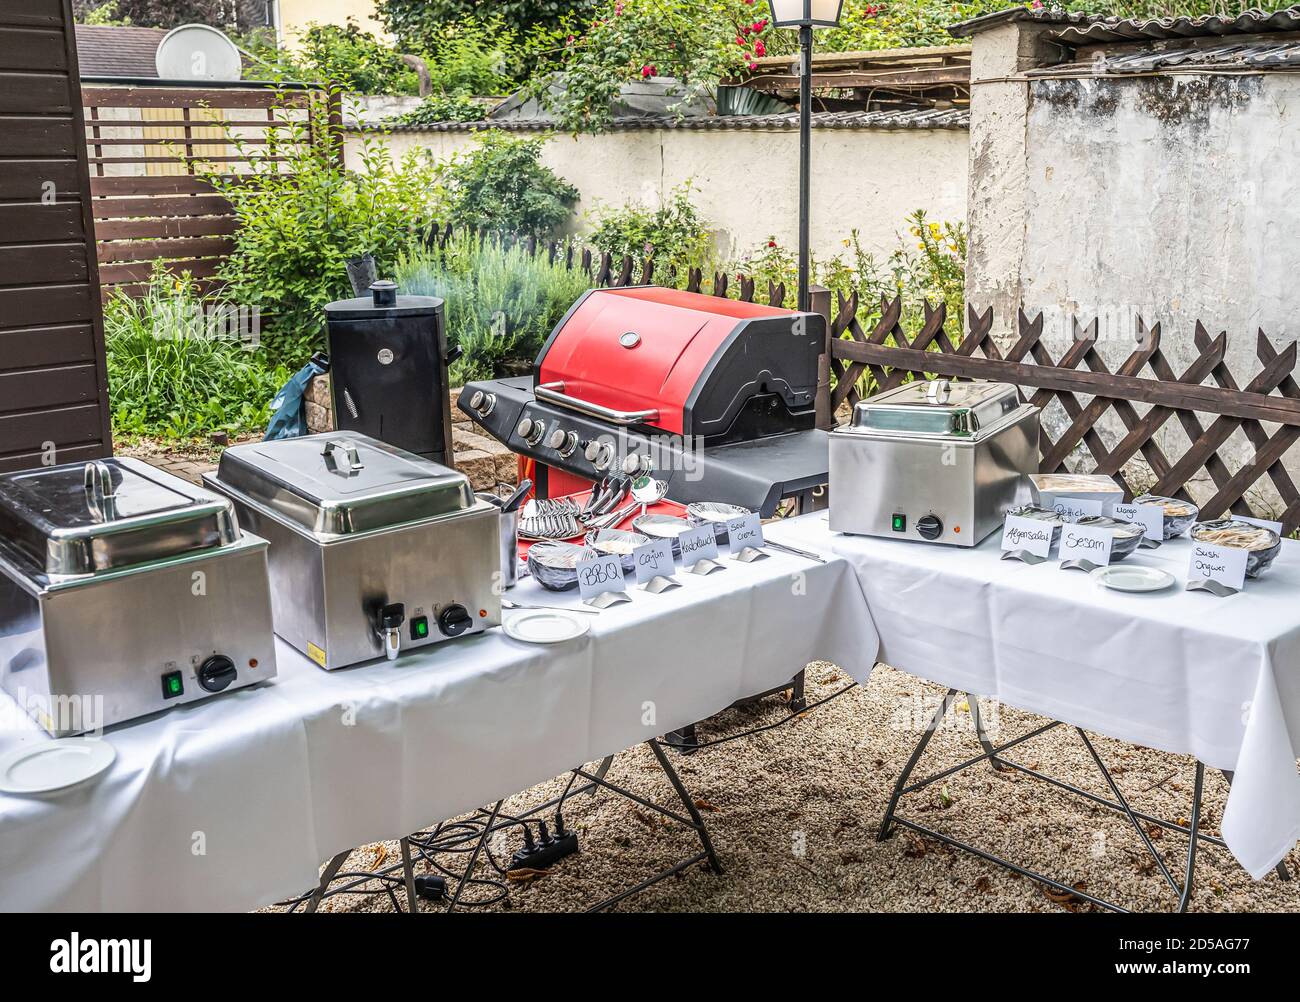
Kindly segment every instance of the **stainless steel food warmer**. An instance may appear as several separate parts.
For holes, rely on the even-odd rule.
[[[80,733],[272,678],[276,673],[266,541],[240,531],[231,502],[133,459],[107,459],[86,464],[69,464],[0,475],[0,681],[6,691],[54,737]]]
[[[1015,386],[981,381],[912,381],[859,402],[849,424],[830,433],[830,527],[835,532],[937,542],[963,546],[974,546],[1002,524],[1006,509],[1015,503],[1024,477],[1038,468],[1039,408],[1021,403]]]
[[[292,439],[235,446],[224,451],[217,473],[205,475],[205,483],[234,500],[241,523],[269,540],[275,632],[329,671],[484,630],[500,623],[499,511],[475,496],[465,475],[361,434],[343,431]]]

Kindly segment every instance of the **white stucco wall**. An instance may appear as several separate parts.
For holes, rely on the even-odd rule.
[[[1260,328],[1280,346],[1300,335],[1299,249],[1289,236],[1300,228],[1300,130],[1300,77],[1287,74],[1179,75],[1045,79],[1001,86],[1022,88],[1021,115],[1010,99],[999,116],[973,113],[971,241],[967,296],[977,308],[994,304],[1000,332],[1010,333],[1016,304],[1031,314],[1044,310],[1046,336],[1059,349],[1070,336],[1070,319],[1102,318],[1101,337],[1116,344],[1106,355],[1121,358],[1133,343],[1136,315],[1162,326],[1162,346],[1184,367],[1194,357],[1193,328],[1198,318],[1213,332],[1228,330],[1231,368],[1245,378],[1259,369],[1254,342]],[[997,187],[1009,185],[1013,196],[999,201]]]
[[[581,191],[576,223],[597,206],[619,206],[632,199],[651,206],[689,178],[694,184],[693,200],[710,226],[718,231],[718,251],[724,259],[748,253],[772,237],[789,249],[797,244],[798,172],[798,138],[795,130],[665,130],[617,130],[598,136],[555,135],[547,144],[544,161]],[[824,259],[844,251],[843,242],[856,227],[865,248],[884,260],[905,232],[904,216],[922,207],[934,222],[966,220],[967,131],[944,129],[818,129],[814,131],[812,242],[814,253]],[[401,132],[382,137],[397,154],[411,148],[427,148],[442,160],[472,144],[466,132]],[[347,141],[353,164],[358,140],[354,135]]]
[[[1231,368],[1244,375],[1257,371],[1255,332],[1261,328],[1280,345],[1300,336],[1300,249],[1293,236],[1300,228],[1300,76],[1274,75],[1191,75],[1039,81],[1030,88],[1027,136],[1029,186],[1021,280],[1022,300],[1032,308],[1110,317],[1117,336],[1124,337],[1126,318],[1139,313],[1150,323],[1161,321],[1166,345],[1172,340],[1178,357],[1190,362],[1193,325],[1200,318],[1212,332],[1229,331]]]

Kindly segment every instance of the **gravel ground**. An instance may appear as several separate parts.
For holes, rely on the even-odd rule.
[[[619,904],[626,911],[882,911],[1052,912],[1093,910],[1083,901],[1050,896],[1040,884],[906,830],[877,843],[877,830],[894,781],[944,690],[883,666],[868,682],[788,725],[673,760],[705,817],[726,873],[716,877],[700,864]],[[1171,900],[1159,871],[1126,819],[1027,777],[978,765],[903,800],[917,821],[1137,910],[1167,910]],[[535,912],[582,910],[698,850],[693,834],[614,794],[573,798],[565,810],[566,823],[579,831],[581,850],[535,881],[511,883],[508,897],[486,909]],[[1189,760],[1098,737],[1093,742],[1134,809],[1168,819],[1185,819],[1190,807],[1194,766]],[[1204,845],[1198,857],[1192,911],[1300,911],[1300,881],[1251,880],[1226,851]],[[1061,726],[1016,748],[1009,758],[1105,795],[1104,781],[1074,732]],[[916,774],[918,778],[978,753],[968,708],[961,702],[934,739]],[[645,746],[617,756],[609,778],[667,806],[674,795]],[[700,728],[704,740],[778,720],[786,713],[780,700],[771,697],[757,706],[726,711]],[[1042,718],[982,703],[994,740],[1008,740],[1033,728]],[[388,894],[347,894],[325,900],[321,911],[391,911]],[[816,664],[809,667],[809,700],[823,698],[849,682],[833,665]],[[1217,835],[1226,793],[1222,777],[1207,772],[1204,829]],[[361,847],[346,866],[363,871],[399,860],[397,842]],[[1152,827],[1152,839],[1180,881],[1186,838]],[[506,801],[507,813],[561,792],[565,776]],[[518,831],[497,835],[498,859],[518,847]],[[492,897],[493,888],[480,885],[466,892],[467,899]],[[454,869],[463,868],[464,857],[439,857]],[[1288,865],[1300,869],[1300,852],[1292,851]],[[498,876],[481,861],[479,875]]]

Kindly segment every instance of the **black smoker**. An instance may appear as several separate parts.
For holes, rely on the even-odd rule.
[[[338,429],[357,431],[449,467],[453,465],[452,424],[448,410],[448,365],[460,356],[459,348],[447,351],[443,300],[429,296],[399,296],[394,282],[377,280],[370,287],[371,296],[333,302],[326,306],[335,421]]]

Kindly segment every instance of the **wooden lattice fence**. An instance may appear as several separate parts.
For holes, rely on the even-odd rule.
[[[880,316],[867,331],[859,321],[857,297],[841,298],[832,329],[833,406],[857,403],[864,384],[871,390],[886,389],[922,374],[960,379],[985,379],[1017,384],[1025,399],[1045,410],[1059,403],[1066,417],[1060,429],[1043,422],[1041,472],[1064,471],[1071,456],[1086,455],[1075,471],[1115,475],[1131,497],[1142,489],[1195,501],[1206,519],[1232,513],[1280,519],[1288,533],[1300,528],[1300,496],[1284,461],[1300,434],[1300,389],[1293,376],[1298,354],[1294,341],[1279,352],[1261,331],[1255,339],[1259,372],[1242,384],[1226,366],[1227,333],[1212,338],[1200,322],[1195,325],[1194,342],[1198,355],[1182,373],[1176,373],[1162,348],[1160,324],[1149,327],[1138,317],[1136,346],[1113,372],[1097,349],[1098,322],[1075,326],[1072,344],[1055,360],[1043,342],[1043,316],[1018,315],[1018,339],[1004,350],[992,337],[993,311],[969,310],[966,336],[955,343],[945,331],[946,309],[926,307],[922,328],[910,339],[900,323],[901,305],[897,299],[883,302]],[[1265,482],[1274,489],[1282,510],[1273,510],[1258,497]],[[1172,455],[1175,434],[1160,434],[1172,420],[1188,444]],[[1140,456],[1145,483],[1134,482],[1132,462]],[[1250,448],[1226,448],[1239,430]]]

